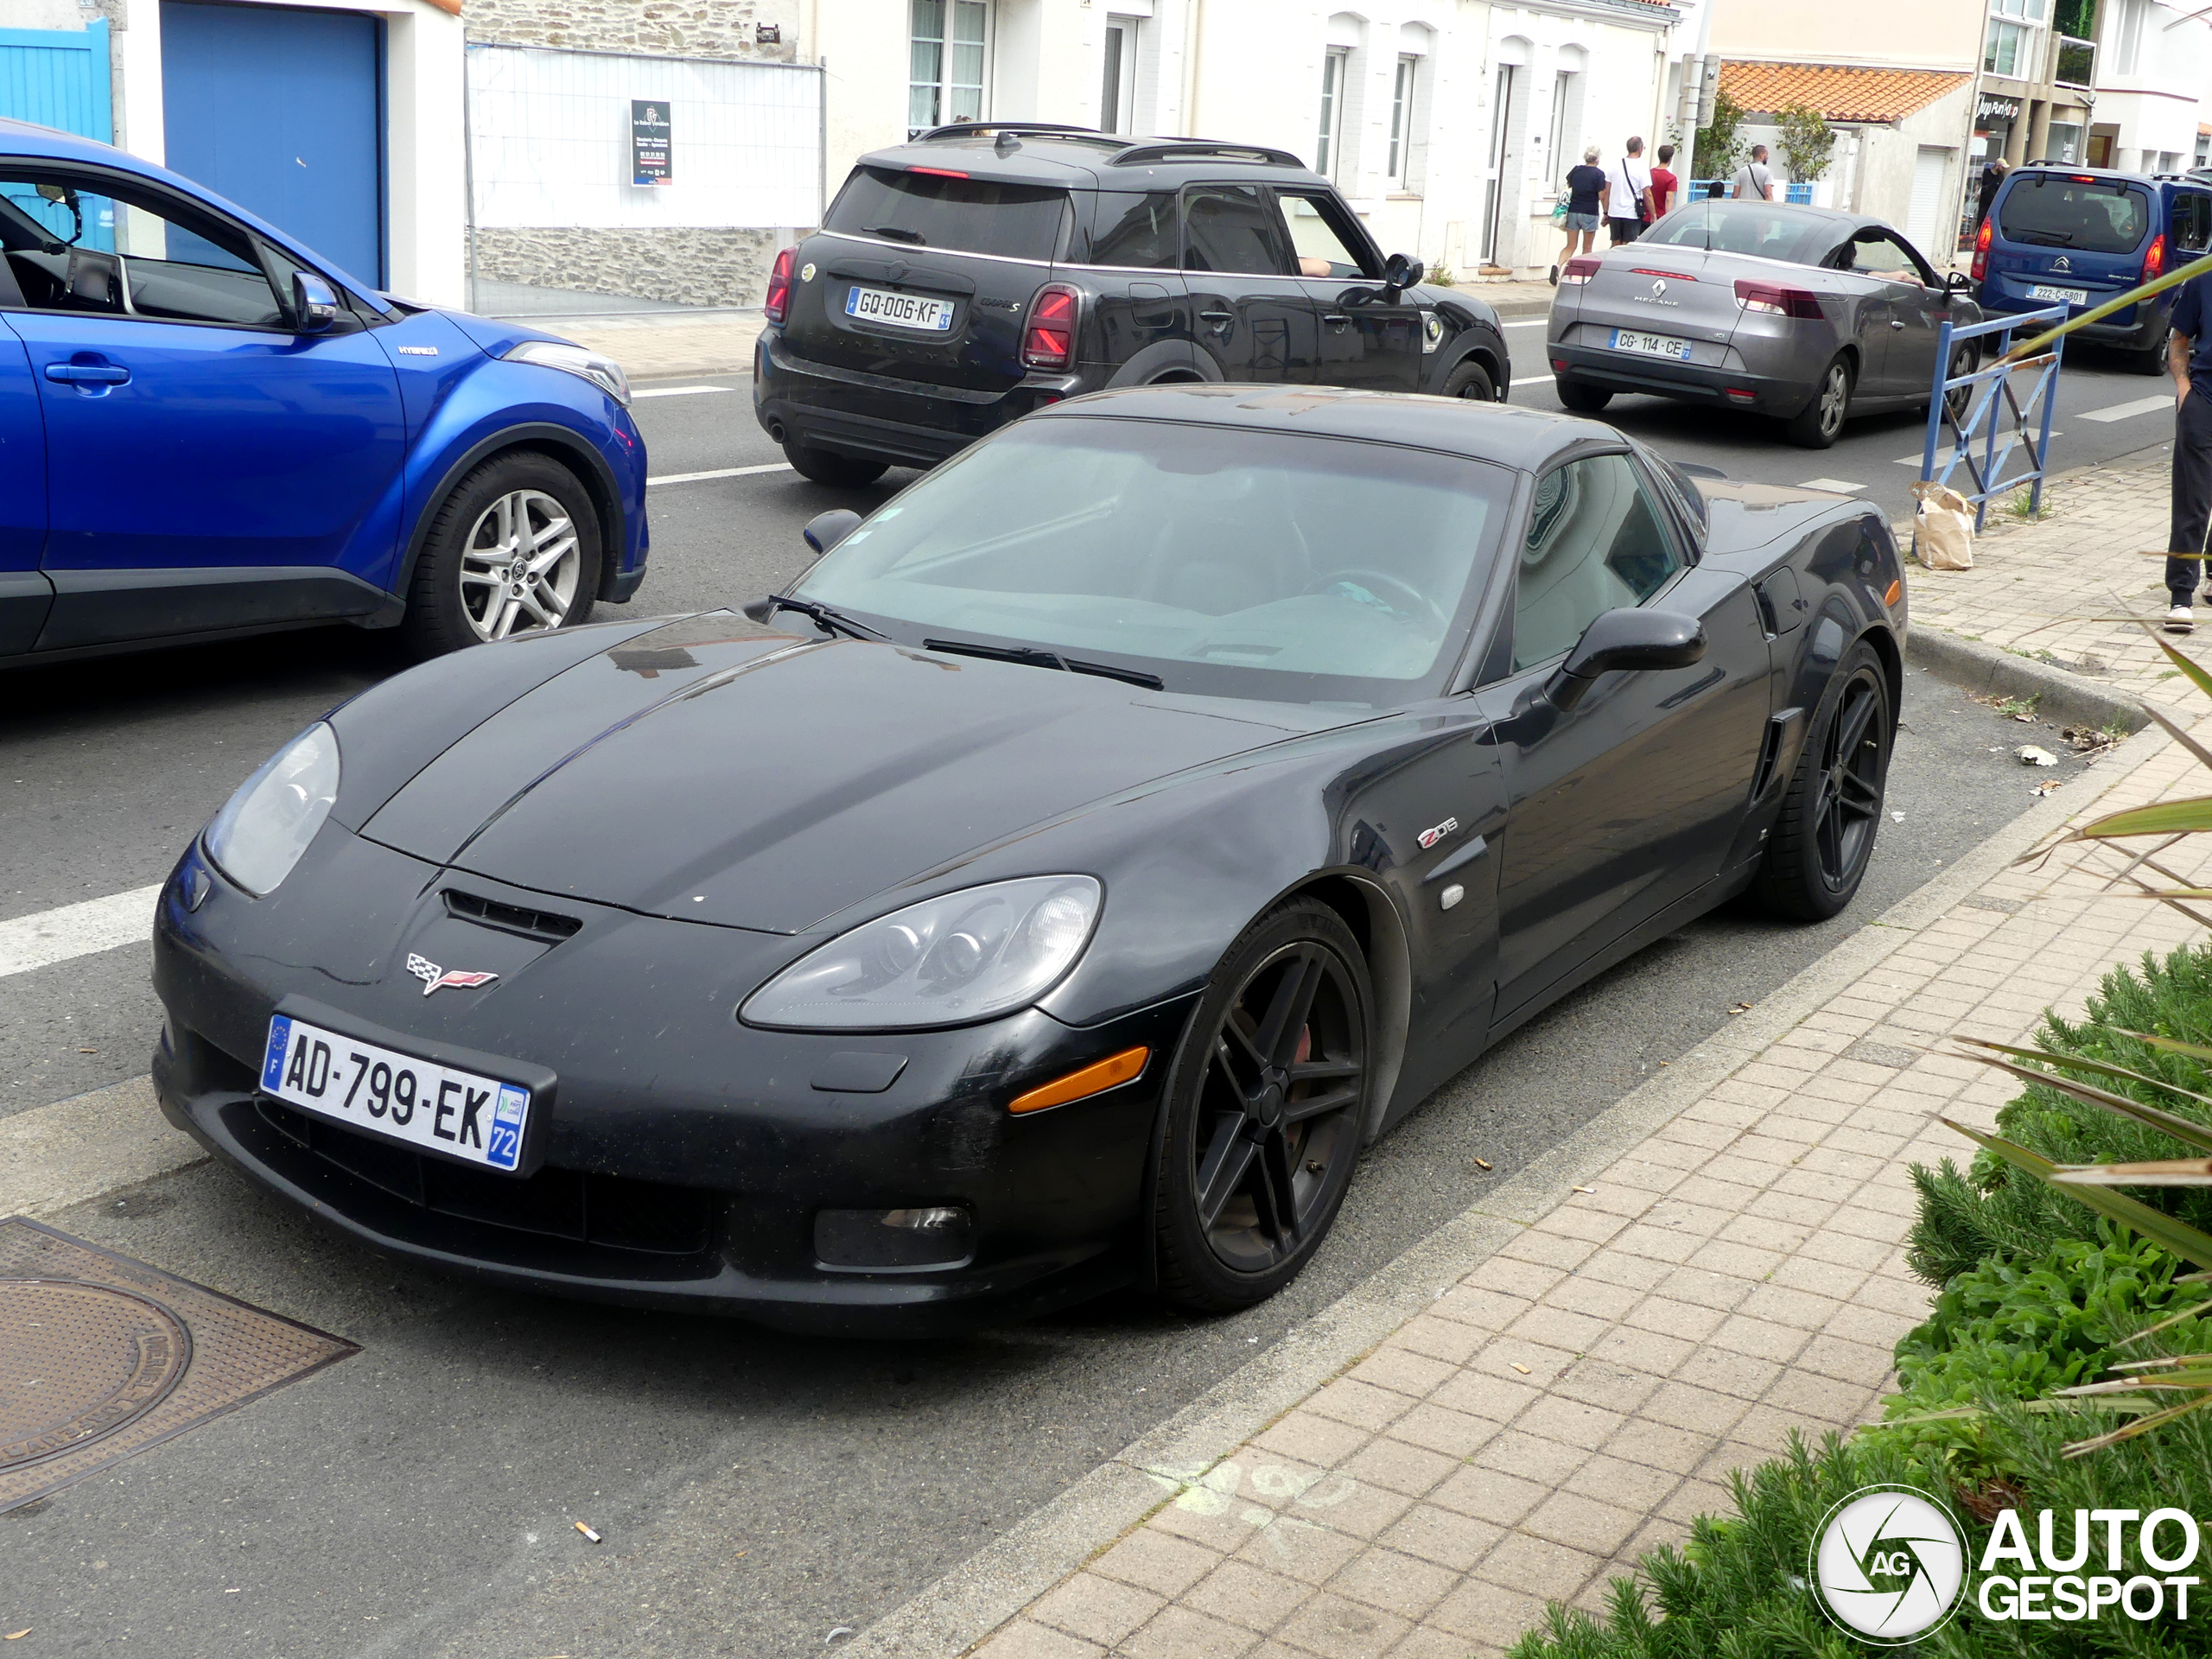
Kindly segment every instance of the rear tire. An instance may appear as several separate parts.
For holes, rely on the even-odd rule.
[[[1806,407],[1785,423],[1785,434],[1791,442],[1808,448],[1824,449],[1832,446],[1840,435],[1848,416],[1853,378],[1848,358],[1840,353],[1825,368]]]
[[[601,529],[591,496],[572,472],[547,454],[517,450],[494,457],[464,476],[436,512],[414,569],[400,631],[408,651],[423,659],[478,643],[579,625],[589,617],[601,569]]]
[[[1883,814],[1892,734],[1888,678],[1873,648],[1863,640],[1845,655],[1822,697],[1754,880],[1753,893],[1762,907],[1779,918],[1809,922],[1826,920],[1842,911],[1855,895],[1868,866]]]
[[[1440,396],[1481,403],[1497,402],[1497,388],[1488,368],[1478,362],[1467,359],[1453,368],[1440,389]]]
[[[1152,1183],[1158,1294],[1169,1303],[1195,1312],[1225,1313],[1249,1306],[1275,1294],[1302,1271],[1331,1230],[1357,1164],[1372,1093],[1376,1037],[1372,985],[1357,943],[1336,912],[1317,899],[1291,899],[1259,918],[1223,955],[1178,1046],[1163,1101],[1159,1158]]]
[[[1974,372],[1979,366],[1979,353],[1974,343],[1970,341],[1955,346],[1946,373],[1946,379],[1955,379]],[[1963,423],[1977,389],[1974,387],[1959,387],[1945,396],[1946,408],[1955,423]]]
[[[1611,391],[1560,376],[1555,380],[1556,394],[1563,407],[1573,412],[1595,415],[1605,409],[1614,395]]]
[[[2163,336],[2157,345],[2126,353],[2125,359],[2128,368],[2139,374],[2155,375],[2165,372],[2168,367],[2166,339]]]
[[[858,488],[874,482],[887,469],[887,463],[861,460],[788,440],[781,447],[793,469],[809,480],[826,486],[840,488]]]

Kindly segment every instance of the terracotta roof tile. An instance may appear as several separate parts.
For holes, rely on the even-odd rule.
[[[1803,104],[1819,110],[1831,121],[1895,121],[1914,113],[1968,82],[1965,73],[1859,67],[1834,65],[1726,60],[1722,67],[1720,86],[1740,108],[1769,113],[1786,105]]]

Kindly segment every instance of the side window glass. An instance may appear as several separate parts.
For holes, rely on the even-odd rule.
[[[1528,531],[1520,547],[1515,612],[1514,666],[1516,672],[1567,652],[1597,617],[1607,610],[1638,606],[1660,590],[1681,567],[1681,558],[1628,458],[1611,454],[1569,463],[1539,480]]]
[[[1914,259],[1892,238],[1878,232],[1862,232],[1853,244],[1853,269],[1859,274],[1919,284],[1923,282]]]
[[[1097,232],[1089,263],[1107,266],[1143,269],[1174,269],[1179,262],[1175,196],[1171,193],[1153,193],[1137,195],[1101,193],[1097,200]]]
[[[0,174],[0,254],[26,308],[277,328],[284,325],[283,313],[247,235],[237,227],[151,190],[92,188],[64,174],[28,170]],[[0,295],[14,300],[2,283]]]
[[[2176,198],[2175,237],[2177,251],[2201,256],[2212,244],[2212,196],[2184,193]]]
[[[1274,206],[1260,186],[1223,185],[1193,188],[1184,194],[1183,265],[1186,270],[1222,273],[1287,275],[1292,271],[1287,238]]]
[[[1377,274],[1367,271],[1355,241],[1343,234],[1336,221],[1339,212],[1333,201],[1310,192],[1277,192],[1301,276],[1354,280]]]

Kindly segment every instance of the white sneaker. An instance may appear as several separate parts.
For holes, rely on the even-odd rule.
[[[2193,613],[2188,605],[2175,605],[2167,612],[2164,626],[2169,632],[2185,633],[2193,631]]]

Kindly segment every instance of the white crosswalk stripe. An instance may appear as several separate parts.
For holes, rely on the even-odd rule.
[[[2170,395],[2162,394],[2081,413],[2076,418],[2100,423],[2113,423],[2150,413],[2173,410],[2176,400]]]
[[[793,470],[787,461],[745,467],[649,477],[647,482],[649,487],[691,482],[790,471]]]
[[[708,385],[696,385],[639,390],[633,390],[632,395],[634,399],[730,392],[734,388]]]
[[[1827,478],[1818,478],[1802,482],[1798,487],[1824,491],[1844,494],[1851,494],[1867,487],[1865,484]]]
[[[25,972],[72,958],[150,939],[159,884],[0,922],[0,977]]]
[[[1895,464],[1909,466],[1917,468],[1922,463],[1923,453],[1916,450],[1910,454],[1896,458]],[[1936,458],[1939,468],[1948,461],[1952,451],[1948,439],[1938,446]],[[1969,453],[1979,462],[1984,452],[1983,440],[1978,438],[1969,448]],[[2008,440],[2007,435],[2000,435],[1998,446],[2000,453],[2005,448]],[[2054,441],[2064,435],[2063,429],[2054,429],[2049,436]],[[2024,447],[2019,439],[2011,439],[2015,448]]]

